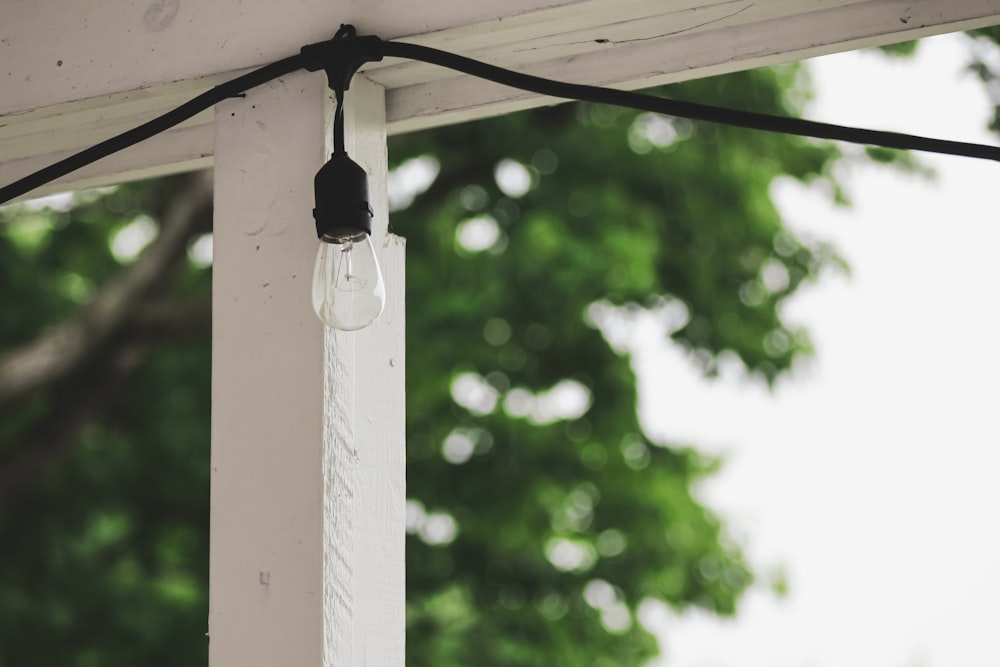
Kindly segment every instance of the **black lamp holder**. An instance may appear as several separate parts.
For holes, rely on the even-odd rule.
[[[303,68],[309,71],[325,70],[329,86],[334,92],[337,104],[334,119],[334,152],[330,159],[316,174],[314,185],[316,206],[313,212],[318,237],[325,242],[340,243],[371,234],[373,212],[369,202],[367,172],[347,155],[344,137],[344,96],[354,75],[364,63],[382,60],[379,50],[382,40],[371,36],[357,37],[354,26],[342,25],[332,40],[302,47],[300,54],[304,60]]]
[[[363,169],[348,158],[344,149],[343,98],[353,76],[364,64],[392,57],[421,61],[545,96],[614,105],[649,112],[766,131],[897,149],[914,150],[1000,161],[1000,147],[843,126],[719,107],[594,86],[561,82],[512,71],[429,47],[401,42],[385,41],[375,36],[358,36],[353,26],[343,24],[331,40],[305,46],[299,52],[217,86],[159,117],[44,168],[0,189],[0,204],[10,201],[95,161],[160,133],[228,98],[238,96],[250,89],[300,69],[311,71],[325,70],[338,102],[334,125],[334,157],[317,175],[317,217],[346,214],[346,228],[326,227],[317,220],[317,231],[322,239],[334,242],[371,229],[371,210],[367,200],[367,183],[365,178],[363,196],[359,196],[356,167],[364,174]],[[333,199],[337,195],[353,197],[352,203]]]

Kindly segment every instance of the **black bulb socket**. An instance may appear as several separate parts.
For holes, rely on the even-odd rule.
[[[373,212],[369,202],[368,180],[366,171],[348,156],[346,152],[337,152],[317,173],[314,180],[316,206],[313,210],[317,234],[320,240],[330,243],[342,243],[349,240],[356,240],[363,235],[371,235]]]

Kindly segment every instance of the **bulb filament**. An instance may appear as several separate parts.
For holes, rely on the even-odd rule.
[[[342,252],[345,254],[345,278],[349,283],[353,277],[352,256],[352,252],[353,242],[349,239],[344,245]]]
[[[352,292],[364,289],[368,284],[368,282],[363,274],[355,273],[354,266],[354,239],[348,239],[343,241],[339,250],[342,254],[341,257],[340,267],[336,274],[335,285],[336,289],[345,292]]]

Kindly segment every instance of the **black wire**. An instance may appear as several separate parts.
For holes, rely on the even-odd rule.
[[[199,95],[178,107],[141,125],[77,153],[31,174],[0,189],[0,205],[100,159],[158,134],[188,119],[226,99],[237,96],[252,88],[302,68],[303,64],[301,53],[275,62],[219,85]]]
[[[335,91],[336,107],[334,118],[333,136],[334,140],[334,153],[340,153],[346,152],[345,144],[344,109],[344,90],[338,86]]]
[[[433,64],[505,85],[543,95],[612,105],[697,120],[759,130],[899,149],[905,149],[1000,161],[1000,147],[930,138],[912,135],[842,126],[806,120],[762,114],[652,96],[644,94],[586,85],[561,82],[516,72],[429,47],[401,42],[384,42],[383,56],[404,58]]]

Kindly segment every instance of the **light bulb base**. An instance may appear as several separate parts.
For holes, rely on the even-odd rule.
[[[314,181],[316,206],[313,211],[318,239],[330,243],[342,243],[356,239],[361,235],[371,235],[373,213],[369,201],[367,172],[344,152],[337,152],[317,173]]]

